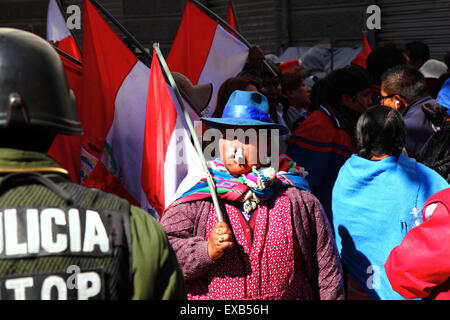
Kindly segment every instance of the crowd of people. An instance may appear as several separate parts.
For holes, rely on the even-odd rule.
[[[450,267],[447,247],[450,224],[450,79],[446,63],[431,59],[424,43],[413,42],[402,47],[391,44],[375,48],[362,63],[360,57],[352,65],[330,72],[308,86],[303,76],[301,60],[276,63],[266,60],[259,46],[252,48],[244,70],[221,84],[214,112],[210,117],[202,117],[203,132],[211,128],[221,132],[217,154],[207,162],[220,207],[215,207],[210,183],[204,178],[164,210],[159,221],[119,197],[71,183],[66,172],[45,154],[56,134],[80,134],[81,128],[59,57],[49,44],[31,33],[13,29],[0,29],[0,81],[2,85],[0,107],[0,205],[8,210],[0,211],[0,277],[4,277],[2,292],[8,292],[15,298],[66,298],[75,294],[66,287],[62,274],[74,264],[81,267],[76,288],[78,298],[173,299],[207,300],[262,299],[272,300],[415,299],[448,299],[450,290]],[[208,84],[194,86],[184,75],[173,73],[175,80],[191,105],[201,112],[208,104],[212,89]],[[242,139],[225,133],[231,129],[254,130],[254,139]],[[410,210],[422,210],[423,223],[409,229]],[[276,153],[276,164],[260,151],[263,147]],[[39,83],[54,90],[37,90],[28,83]],[[26,52],[30,55],[15,56],[14,52]]]
[[[434,292],[448,291],[448,285],[439,291],[434,289],[447,282],[450,271],[446,262],[436,262],[443,247],[423,254],[414,249],[411,253],[411,243],[426,252],[432,228],[439,228],[443,240],[446,225],[439,226],[432,213],[413,232],[418,235],[413,240],[408,228],[411,209],[423,207],[435,194],[439,194],[440,219],[448,220],[450,154],[448,133],[450,110],[450,74],[444,62],[429,58],[429,48],[422,42],[413,42],[403,46],[390,44],[376,48],[366,57],[355,59],[352,64],[315,79],[311,88],[305,84],[301,61],[293,60],[281,63],[266,61],[270,68],[263,66],[262,51],[257,47],[252,48],[248,62],[241,73],[225,81],[219,90],[217,108],[211,117],[202,118],[204,126],[220,130],[258,128],[284,128],[279,135],[279,163],[270,165],[252,154],[260,145],[223,135],[219,142],[219,155],[208,163],[217,188],[224,221],[218,220],[206,181],[196,186],[167,208],[160,220],[178,257],[185,278],[189,299],[392,299],[419,298],[445,296]],[[426,272],[420,268],[422,257],[432,256],[441,274],[437,277],[430,261]],[[234,156],[242,147],[244,160],[239,164]],[[412,280],[405,272],[417,277]]]

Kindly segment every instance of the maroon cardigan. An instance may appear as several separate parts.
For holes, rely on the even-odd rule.
[[[309,192],[292,187],[288,189],[287,194],[292,206],[293,225],[299,244],[302,259],[301,263],[307,276],[316,299],[326,300],[343,299],[344,295],[342,269],[334,238],[327,218],[319,201]],[[170,242],[175,252],[186,281],[193,280],[203,275],[216,263],[208,257],[205,235],[206,226],[212,202],[210,199],[181,204],[170,208],[163,213],[160,222],[167,234]]]

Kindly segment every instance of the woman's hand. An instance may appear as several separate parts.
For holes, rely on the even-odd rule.
[[[225,249],[233,246],[232,235],[231,230],[225,222],[218,222],[214,227],[210,234],[208,242],[208,254],[211,260],[216,260],[222,257]]]

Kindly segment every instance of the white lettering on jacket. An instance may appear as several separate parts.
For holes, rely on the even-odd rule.
[[[31,254],[56,254],[68,251],[72,253],[93,253],[96,249],[103,253],[108,253],[110,250],[110,240],[106,229],[99,213],[92,210],[86,210],[84,218],[84,226],[82,226],[79,209],[70,208],[67,212],[59,208],[44,208],[39,210],[35,208],[26,208],[19,218],[17,209],[12,208],[0,211],[0,256],[19,256]]]

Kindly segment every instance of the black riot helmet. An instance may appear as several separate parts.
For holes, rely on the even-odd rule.
[[[82,133],[81,125],[78,118],[74,95],[68,86],[63,66],[59,56],[49,43],[34,34],[21,30],[9,28],[0,28],[0,129],[16,129],[33,132],[40,131],[50,131],[56,133],[73,135]]]

